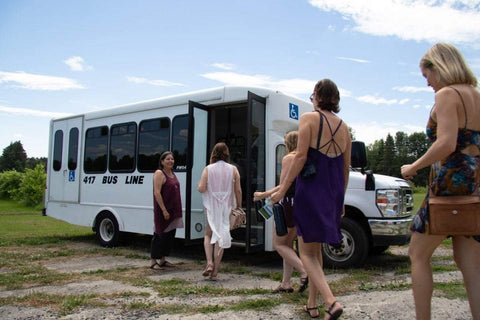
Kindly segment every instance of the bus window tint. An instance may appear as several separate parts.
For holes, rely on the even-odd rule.
[[[111,172],[133,172],[135,169],[135,160],[136,128],[136,123],[128,123],[124,124],[120,124],[111,126],[110,141],[109,170]]]
[[[172,151],[174,155],[175,163],[175,171],[185,171],[187,168],[187,160],[188,138],[188,115],[182,115],[174,118],[172,124]]]
[[[69,136],[68,157],[68,169],[71,170],[76,170],[77,166],[78,152],[78,142],[79,132],[78,128],[72,128],[70,131]]]
[[[58,129],[55,133],[54,141],[53,160],[53,167],[54,171],[58,171],[61,169],[62,163],[63,143],[63,131]]]
[[[170,122],[168,118],[158,118],[156,119],[146,120],[141,122],[139,126],[138,159],[138,171],[143,172],[152,172],[157,169],[160,156],[162,152],[169,150],[170,138]]]
[[[86,131],[85,149],[84,164],[84,169],[85,173],[105,173],[107,168],[107,158],[108,132],[108,128],[106,125],[101,127],[91,128]]]

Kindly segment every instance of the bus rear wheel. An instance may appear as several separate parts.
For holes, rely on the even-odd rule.
[[[101,245],[105,247],[113,247],[117,245],[119,241],[120,237],[120,233],[119,229],[118,222],[112,213],[108,212],[103,212],[96,218],[96,226],[95,228],[97,237]]]

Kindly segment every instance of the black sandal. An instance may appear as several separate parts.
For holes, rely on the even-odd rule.
[[[313,307],[309,308],[306,304],[303,308],[304,311],[308,313],[311,318],[318,318],[319,316],[318,306]],[[313,311],[316,310],[317,312],[317,314],[312,316],[311,310],[312,311]]]
[[[298,290],[299,293],[301,293],[306,290],[306,289],[308,286],[309,281],[308,276],[304,278],[300,278],[300,286]]]
[[[151,264],[150,269],[155,270],[164,270],[164,268],[159,264],[157,263],[159,262],[154,262],[156,263]]]
[[[339,318],[343,312],[343,308],[338,309],[334,312],[332,314],[333,307],[334,309],[335,304],[337,304],[337,301],[334,301],[329,308],[325,312],[329,314],[330,316],[329,320],[335,320]]]

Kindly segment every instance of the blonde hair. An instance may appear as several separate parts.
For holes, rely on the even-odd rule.
[[[447,85],[458,84],[467,84],[477,88],[478,82],[476,77],[469,67],[460,51],[452,45],[447,43],[437,43],[427,51],[420,61],[420,67],[427,69],[435,69],[441,81]]]
[[[298,131],[289,131],[285,136],[284,141],[285,139],[286,148],[289,153],[294,151],[297,149],[298,135]]]

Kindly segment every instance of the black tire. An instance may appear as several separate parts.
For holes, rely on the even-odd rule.
[[[95,229],[97,237],[101,245],[105,247],[112,247],[116,246],[119,242],[120,237],[120,233],[119,229],[118,222],[113,214],[109,212],[103,212],[98,215],[96,222],[96,227]]]
[[[322,253],[324,266],[332,268],[345,268],[362,265],[365,261],[369,252],[369,244],[368,237],[364,228],[354,220],[347,218],[343,218],[341,222],[341,231],[344,236],[340,245],[338,246],[333,246],[326,244],[322,244]]]

